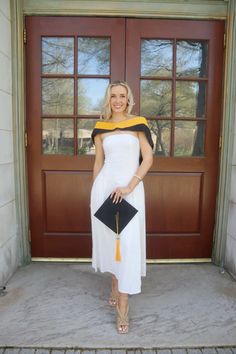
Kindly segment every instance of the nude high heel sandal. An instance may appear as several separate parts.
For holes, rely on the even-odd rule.
[[[117,314],[117,330],[119,334],[127,334],[129,330],[129,320],[128,316],[129,308],[128,306],[125,314],[122,314],[120,310],[118,305],[116,306]]]

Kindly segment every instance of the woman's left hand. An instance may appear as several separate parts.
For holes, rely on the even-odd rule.
[[[122,201],[123,197],[125,196],[131,192],[131,189],[128,187],[118,187],[111,193],[110,197],[113,198],[113,203],[117,203]]]

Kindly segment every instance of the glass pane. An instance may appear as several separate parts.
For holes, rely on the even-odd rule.
[[[43,145],[43,154],[58,154],[73,155],[74,151],[74,134],[73,119],[43,119],[42,143]]]
[[[170,149],[171,129],[171,122],[167,120],[149,120],[149,126],[151,131],[152,137],[154,144],[154,154],[157,155],[162,156],[166,156],[170,155]]]
[[[42,73],[73,74],[74,72],[74,38],[58,37],[42,37]]]
[[[78,79],[78,114],[83,115],[87,114],[96,115],[100,114],[102,105],[103,105],[103,101],[105,94],[106,89],[109,83],[109,79]]]
[[[200,156],[204,155],[204,148],[205,126],[205,122],[201,121],[175,121],[175,135],[174,156]]]
[[[88,74],[93,75],[97,74],[102,75],[110,74],[110,38],[89,38],[80,37],[78,40],[78,74]]]
[[[197,118],[205,117],[205,113],[206,91],[206,83],[202,82],[180,81],[182,82],[176,82],[176,117],[199,117]]]
[[[205,77],[207,76],[207,71],[208,49],[208,42],[204,41],[198,41],[187,40],[183,41],[177,41],[177,61],[176,66],[177,76]]]
[[[141,96],[140,103],[141,115],[149,117],[171,117],[171,111],[172,89],[172,85],[171,81],[149,80],[141,80]]]
[[[143,39],[141,42],[141,76],[172,76],[173,49],[173,45],[172,41],[168,40],[148,39]]]
[[[78,119],[78,133],[77,131],[78,139],[78,154],[82,155],[86,154],[87,155],[94,155],[95,153],[95,146],[92,141],[91,136],[91,134],[97,120],[98,119]]]
[[[42,81],[42,111],[43,115],[52,115],[73,114],[74,108],[74,79],[48,79],[44,78]]]

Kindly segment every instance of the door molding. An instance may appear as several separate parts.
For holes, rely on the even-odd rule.
[[[65,2],[53,0],[47,1],[43,0],[39,3],[33,0],[11,0],[12,32],[12,71],[14,79],[13,84],[13,123],[15,132],[14,143],[15,173],[17,203],[16,204],[19,242],[20,246],[19,257],[21,265],[31,261],[30,250],[27,183],[25,141],[25,97],[24,88],[25,84],[23,35],[24,23],[24,15],[52,14],[57,15],[84,15],[127,16],[176,18],[227,19],[227,38],[224,85],[222,133],[223,146],[221,150],[219,183],[213,253],[213,261],[217,264],[224,264],[225,248],[227,233],[228,205],[230,193],[230,185],[232,161],[233,141],[232,129],[234,124],[236,109],[235,101],[236,91],[233,78],[236,74],[236,68],[232,65],[236,57],[236,0],[222,1],[210,1],[200,0],[188,5],[183,1],[177,3],[170,1],[168,3],[159,1],[139,2],[130,1],[120,2],[104,1],[100,2],[70,1]]]
[[[99,0],[90,1],[76,0],[78,1],[42,0],[40,2],[33,0],[23,0],[24,13],[28,15],[47,15],[51,14],[58,15],[62,15],[111,16],[120,16],[127,17],[131,16],[164,18],[207,19],[225,19],[227,14],[227,1],[221,1],[201,0],[190,2],[186,5],[186,1],[180,1],[170,0],[166,1],[156,0],[149,0],[145,1],[141,0],[112,1],[108,0],[99,1]]]

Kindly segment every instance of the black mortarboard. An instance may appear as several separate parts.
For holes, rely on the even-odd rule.
[[[135,208],[129,203],[124,199],[122,199],[122,201],[117,203],[113,203],[113,199],[109,196],[100,207],[96,212],[94,215],[95,216],[113,231],[116,233],[120,234],[122,231],[131,220],[138,211],[136,208]],[[118,222],[119,222],[117,231],[117,223],[116,216],[118,212]]]
[[[96,217],[108,227],[117,235],[116,252],[116,260],[119,261],[121,260],[120,253],[119,235],[126,226],[131,220],[138,211],[138,210],[129,203],[123,198],[121,202],[113,203],[113,199],[109,196],[99,208],[94,215]]]

